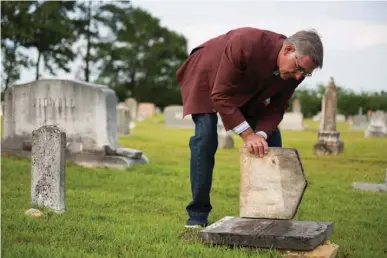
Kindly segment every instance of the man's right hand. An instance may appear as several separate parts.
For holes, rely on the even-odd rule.
[[[248,149],[250,153],[257,156],[262,157],[267,153],[268,149],[268,145],[266,141],[262,135],[256,134],[255,135],[254,131],[250,128],[240,134],[245,143],[245,145]]]

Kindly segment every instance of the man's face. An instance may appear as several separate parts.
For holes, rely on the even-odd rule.
[[[299,80],[303,77],[311,76],[312,72],[318,67],[314,63],[312,58],[310,56],[296,57],[295,52],[294,46],[288,45],[280,55],[279,64],[279,69],[280,75],[283,80],[287,80],[293,78]]]

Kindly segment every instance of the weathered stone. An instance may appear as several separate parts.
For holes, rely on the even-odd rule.
[[[233,132],[231,131],[226,131],[224,127],[223,126],[219,128],[218,129],[218,148],[221,149],[230,149],[234,148],[234,143]]]
[[[297,150],[284,148],[270,147],[268,153],[262,158],[250,154],[246,147],[242,147],[240,155],[240,217],[262,218],[283,219],[290,219],[294,217],[296,213],[304,192],[307,186],[307,182]]]
[[[282,120],[279,126],[281,130],[304,130],[303,121],[303,114],[299,112],[285,112]]]
[[[380,110],[376,111],[377,112],[372,113],[370,124],[368,126],[366,131],[365,132],[365,137],[386,137],[387,135],[387,116],[385,112]]]
[[[40,80],[29,83],[11,86],[5,93],[5,107],[7,111],[4,120],[4,132],[2,142],[2,152],[19,154],[29,156],[31,149],[31,141],[32,131],[44,125],[57,125],[61,131],[66,132],[68,154],[66,158],[72,161],[89,160],[94,157],[90,164],[106,165],[103,160],[107,162],[113,157],[104,158],[105,145],[114,150],[119,148],[117,132],[117,112],[116,108],[117,100],[115,91],[106,86],[67,80],[51,80]],[[128,167],[132,164],[143,164],[143,161],[148,160],[143,154],[142,158],[123,164],[124,168]],[[77,164],[85,164],[84,161]],[[114,167],[118,163],[114,162]]]
[[[41,211],[37,209],[32,208],[28,210],[24,213],[28,216],[35,217],[39,217],[43,214],[42,213]]]
[[[337,96],[336,87],[332,77],[329,85],[326,90],[322,102],[322,107],[320,125],[318,133],[318,140],[313,149],[316,155],[338,154],[342,152],[344,148],[344,143],[339,140],[340,134],[336,129],[336,124]]]
[[[152,103],[144,102],[138,104],[138,109],[137,118],[140,122],[148,117],[153,117],[156,113],[156,106]]]
[[[131,113],[130,115],[130,110],[125,103],[118,103],[116,109],[117,107],[117,131],[118,135],[129,135],[130,133],[130,123],[131,117],[130,119]]]
[[[65,208],[65,156],[66,134],[60,130],[57,126],[43,126],[38,129],[33,131],[32,136],[32,152],[31,159],[32,167],[31,172],[32,176],[31,185],[31,201],[32,205],[43,206],[49,208],[58,213],[64,212]]]
[[[313,250],[311,251],[300,251],[284,250],[280,251],[281,256],[284,258],[335,258],[337,255],[339,246],[329,241],[326,241]]]
[[[374,184],[370,183],[354,182],[353,184],[352,182],[352,187],[355,188],[362,190],[368,191],[381,192],[386,192],[387,190],[387,184]]]
[[[183,118],[183,106],[173,105],[172,106],[168,106],[164,108],[164,119],[165,125],[169,127],[184,128],[193,128],[195,125],[192,119],[191,115],[188,115]]]
[[[135,122],[137,117],[137,101],[133,98],[127,98],[125,101],[125,103],[130,110],[130,117],[131,123]]]
[[[228,216],[205,228],[198,233],[199,238],[205,243],[210,244],[214,244],[262,248],[285,249],[292,250],[300,250],[309,251],[314,249],[328,239],[329,235],[333,232],[333,223],[329,222],[298,221],[290,220],[253,219],[233,217]]]
[[[293,102],[292,108],[292,112],[297,113],[302,113],[302,111],[300,99],[295,99]]]

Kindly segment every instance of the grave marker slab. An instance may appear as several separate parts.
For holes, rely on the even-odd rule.
[[[194,123],[192,119],[191,115],[185,116],[183,119],[183,106],[176,105],[172,105],[164,108],[164,119],[165,125],[169,127],[184,128],[194,128]]]
[[[6,115],[4,119],[4,131],[2,141],[2,151],[30,156],[32,131],[37,129],[44,125],[57,125],[61,131],[66,132],[68,154],[66,158],[78,164],[107,167],[111,164],[115,166],[119,165],[123,168],[136,164],[144,164],[149,162],[145,155],[138,159],[117,155],[108,155],[105,151],[107,147],[115,150],[122,147],[118,144],[117,123],[117,98],[114,90],[104,85],[99,85],[69,80],[48,79],[35,81],[29,83],[14,85],[8,88],[5,94],[5,105]]]
[[[387,116],[385,112],[381,110],[377,110],[376,112],[372,113],[371,119],[366,131],[365,132],[365,137],[386,137],[387,135]]]
[[[285,112],[282,120],[279,125],[279,126],[281,130],[304,130],[303,121],[303,114],[300,112]]]
[[[292,219],[295,215],[304,193],[307,183],[297,150],[284,148],[270,147],[268,153],[262,158],[257,157],[249,153],[246,147],[242,147],[240,154],[240,217],[260,218],[283,219]]]
[[[333,223],[329,222],[298,221],[288,220],[254,219],[227,216],[222,219],[198,232],[198,236],[204,243],[213,244],[262,248],[268,248],[281,249],[311,251],[327,240],[333,231]]]
[[[65,210],[65,157],[66,135],[56,126],[43,126],[38,129],[33,131],[32,136],[32,149],[31,162],[32,166],[31,171],[31,204],[41,207],[46,207],[58,213],[63,213]]]
[[[117,106],[117,131],[118,135],[129,135],[130,133],[130,125],[131,117],[130,119],[131,113],[130,115],[130,110],[125,103],[118,103]]]

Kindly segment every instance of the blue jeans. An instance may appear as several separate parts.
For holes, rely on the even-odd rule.
[[[189,144],[191,152],[190,163],[190,177],[192,196],[192,201],[187,205],[186,209],[191,219],[201,222],[206,222],[208,215],[212,209],[210,198],[210,192],[212,184],[212,176],[215,163],[215,154],[217,150],[218,144],[217,126],[218,120],[217,114],[213,113],[209,114],[193,114],[192,118],[195,124],[195,133],[190,139]],[[278,128],[267,141],[270,147],[282,147],[282,142],[280,130]]]

